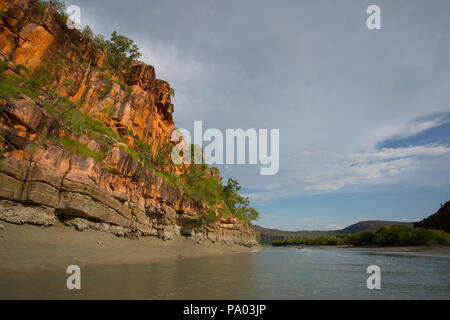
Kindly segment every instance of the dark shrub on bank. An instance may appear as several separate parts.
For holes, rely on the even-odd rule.
[[[442,231],[419,228],[414,229],[408,226],[396,225],[384,227],[375,232],[367,231],[350,235],[322,236],[315,238],[291,238],[275,241],[271,245],[276,246],[316,245],[343,245],[366,246],[376,245],[377,246],[397,246],[438,245],[450,245],[450,234]]]

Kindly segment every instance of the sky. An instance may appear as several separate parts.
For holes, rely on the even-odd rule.
[[[323,230],[338,229],[362,220],[386,220],[417,221],[437,211],[440,204],[450,200],[450,32],[450,2],[446,0],[299,0],[295,1],[241,0],[170,0],[158,1],[136,0],[110,0],[106,1],[68,0],[67,5],[75,4],[81,8],[81,25],[89,24],[96,33],[109,34],[114,30],[135,40],[143,54],[142,61],[155,66],[157,77],[168,81],[175,90],[175,127],[192,130],[194,120],[202,120],[204,129],[280,129],[280,169],[276,176],[260,176],[258,165],[239,165],[219,166],[223,176],[237,178],[244,194],[250,196],[253,205],[260,213],[259,226],[289,230]],[[366,8],[373,3],[381,8],[381,30],[368,30]]]

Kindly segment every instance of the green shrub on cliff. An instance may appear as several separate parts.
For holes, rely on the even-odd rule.
[[[55,139],[55,141],[61,143],[66,149],[70,150],[79,155],[80,155],[85,158],[91,157],[97,161],[99,162],[103,160],[104,158],[103,154],[96,152],[92,150],[85,144],[78,141],[66,138],[57,138],[59,139]]]
[[[187,168],[184,169],[184,179],[186,188],[186,192],[188,196],[197,201],[201,201],[207,203],[212,206],[212,205],[217,204],[224,207],[226,211],[230,212],[226,206],[223,191],[223,187],[220,178],[217,176],[211,176],[208,172],[208,165],[204,163],[196,163],[205,161],[204,150],[199,146],[192,144],[191,147],[191,165]],[[218,173],[218,169],[216,168],[216,173]]]
[[[56,80],[60,74],[63,64],[61,60],[56,59],[53,62],[48,64],[39,66],[31,70],[23,65],[17,65],[15,69],[15,74],[11,72],[9,73],[4,72],[8,69],[9,64],[8,61],[4,61],[0,62],[0,99],[7,99],[18,98],[23,94],[32,98],[38,97],[46,89],[50,90],[52,85],[56,83]]]
[[[138,163],[140,162],[140,158],[138,154],[129,146],[119,145],[119,148],[126,152],[132,157],[134,161]]]
[[[167,173],[167,168],[161,166],[161,164],[158,165],[157,161],[153,155],[153,148],[151,144],[146,143],[139,139],[135,137],[134,145],[129,147],[127,151],[133,158],[137,162],[141,164],[147,169],[163,178],[163,180],[172,186],[177,187],[184,189],[184,187],[179,178],[179,177],[172,175],[168,172]],[[169,160],[166,160],[163,162],[169,164]],[[133,136],[132,132],[128,133]]]
[[[141,139],[136,139],[135,144],[135,148],[138,155],[146,167],[153,167],[153,149],[151,144],[144,143]]]
[[[105,76],[104,79],[106,83],[106,84],[102,89],[100,93],[101,96],[105,96],[106,95],[111,91],[113,86],[113,82],[109,77]]]
[[[87,134],[91,137],[101,139],[108,144],[111,144],[115,141],[123,141],[117,134],[105,126],[104,123],[94,119],[80,110],[77,104],[64,97],[56,97],[53,105],[47,104],[46,106],[51,113],[61,122],[62,128],[66,130],[75,136],[80,136],[83,134]]]
[[[167,168],[172,164],[170,154],[172,149],[172,145],[169,143],[164,143],[162,147],[158,148],[155,159],[154,163],[156,167],[163,171]]]
[[[250,200],[248,197],[244,197],[239,194],[241,187],[238,182],[239,181],[229,178],[226,185],[224,186],[222,191],[226,207],[231,213],[233,215],[246,224],[251,225],[252,221],[257,220],[259,216],[259,212],[250,206]]]
[[[129,92],[127,93],[132,93],[133,90],[134,89],[123,82],[118,82],[118,83],[123,90]]]
[[[86,25],[81,32],[82,32],[83,36],[91,40],[95,43],[97,49],[107,48],[106,47],[106,41],[103,35],[99,34],[95,34],[92,29],[89,25]]]
[[[153,153],[153,148],[151,144],[148,144],[139,139],[135,139],[134,148],[135,152],[138,156],[139,160],[143,163],[145,167],[159,170],[161,172],[167,171],[171,164],[170,154],[172,145],[170,143],[166,143],[161,147],[159,147],[157,151],[155,157]]]
[[[9,75],[4,75],[3,72],[0,76],[0,99],[6,99],[15,98],[19,97],[22,93],[25,93],[25,89],[19,86],[20,82],[20,79]]]
[[[42,12],[43,14],[46,7],[50,7],[54,9],[56,12],[56,17],[59,21],[65,25],[67,21],[68,17],[65,11],[66,11],[66,6],[64,2],[58,0],[54,0],[44,1],[41,0],[36,3],[38,9]]]
[[[128,67],[131,62],[132,61],[141,57],[142,55],[139,51],[139,49],[133,40],[123,35],[119,35],[115,30],[111,35],[111,39],[106,41],[107,53],[109,65],[115,69],[120,69],[123,67]]]
[[[63,14],[65,13],[66,7],[65,3],[61,1],[57,0],[50,0],[48,1],[37,1],[37,3],[38,7],[43,8],[47,7],[51,7],[57,11],[58,13]]]
[[[215,204],[219,204],[223,203],[223,194],[222,192],[223,188],[221,183],[219,179],[214,177],[208,177],[206,174],[207,167],[200,165],[196,165],[194,164],[189,167],[187,174],[185,174],[187,195],[193,199],[198,201],[202,201],[211,205]]]
[[[90,153],[78,144],[74,144],[70,145],[66,140],[65,146],[70,147],[81,154],[90,156],[98,161],[102,161],[106,152],[110,149],[115,142],[125,142],[119,135],[107,127],[104,123],[99,121],[84,113],[79,109],[81,102],[77,103],[73,102],[66,98],[55,94],[52,103],[46,102],[44,106],[48,112],[52,114],[57,119],[60,124],[61,129],[65,131],[66,135],[65,139],[69,139],[70,136],[79,137],[85,134],[87,135],[98,143],[100,147],[100,153],[88,155]]]
[[[55,73],[49,65],[46,66],[42,65],[37,67],[31,72],[26,72],[30,74],[29,75],[28,85],[33,89],[35,90],[39,90],[53,83],[55,79],[55,77],[56,71]]]
[[[0,62],[0,99],[11,99],[20,97],[23,94],[32,97],[37,97],[38,93],[28,81],[20,77],[13,74],[6,74],[5,71],[8,67],[8,62]]]
[[[219,219],[219,218],[216,214],[212,209],[210,209],[207,214],[203,214],[200,218],[202,223],[214,223],[218,221]]]

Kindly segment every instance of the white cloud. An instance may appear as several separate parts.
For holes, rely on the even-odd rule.
[[[404,138],[412,136],[423,132],[429,129],[435,128],[440,126],[450,121],[447,117],[443,116],[441,116],[434,119],[425,121],[421,121],[415,122],[408,126],[404,132],[400,132],[397,136],[399,138]]]
[[[407,11],[402,3],[386,2],[385,21],[390,21],[389,32],[370,33],[364,28],[355,28],[353,16],[360,17],[362,4],[352,1],[295,2],[280,5],[270,1],[258,1],[258,11],[253,2],[238,3],[242,11],[221,1],[204,3],[201,7],[189,5],[182,1],[150,3],[133,6],[115,0],[107,7],[95,5],[92,1],[80,0],[87,22],[107,33],[113,28],[134,38],[144,53],[144,60],[155,66],[157,77],[168,81],[176,89],[174,118],[176,126],[188,128],[196,120],[202,120],[207,128],[280,128],[280,174],[272,177],[259,177],[257,168],[235,167],[225,173],[237,178],[244,187],[252,190],[252,198],[264,203],[276,197],[308,193],[326,193],[349,189],[362,191],[374,186],[387,187],[397,184],[403,187],[427,184],[440,187],[449,184],[448,145],[418,145],[409,147],[376,149],[379,143],[389,139],[409,137],[448,122],[450,94],[450,65],[445,54],[450,48],[447,11],[448,1],[441,1],[430,9],[423,1],[409,0]],[[277,18],[270,21],[261,17],[272,17],[275,9]],[[406,25],[404,21],[416,21]],[[98,10],[89,10],[93,5]]]
[[[426,184],[438,186],[442,184],[442,179],[446,180],[445,175],[438,177],[447,170],[450,152],[450,147],[439,145],[423,145],[400,148],[386,148],[379,150],[346,154],[324,151],[305,151],[301,153],[303,157],[295,157],[297,170],[283,171],[278,179],[279,184],[275,187],[260,188],[261,192],[254,192],[248,195],[252,200],[262,204],[274,199],[288,196],[337,192],[344,190],[360,191],[379,186],[387,187],[400,184],[404,187],[420,181],[424,176],[428,177],[428,181],[421,181],[422,185]],[[434,174],[429,170],[436,170]],[[291,164],[291,168],[296,166]]]
[[[371,139],[374,141],[384,141],[390,139],[402,139],[416,135],[421,133],[427,130],[438,127],[444,124],[449,122],[450,120],[445,114],[441,114],[431,119],[426,120],[416,119],[394,123],[387,124],[381,124],[372,134]]]
[[[356,153],[350,156],[352,161],[361,162],[380,161],[398,158],[412,157],[431,156],[439,156],[447,154],[450,152],[450,148],[446,146],[440,145],[421,145],[417,146],[414,146],[398,148],[384,148],[378,151],[370,152]]]
[[[360,164],[349,167],[341,168],[336,172],[322,176],[315,176],[313,179],[305,180],[303,190],[306,191],[337,191],[349,185],[354,185],[366,183],[371,183],[384,182],[387,177],[396,175],[411,168],[412,165],[417,164],[413,159],[409,158],[399,159],[390,161],[373,163],[371,164]]]
[[[423,157],[439,157],[450,153],[450,148],[446,146],[432,145],[424,145],[401,148],[384,148],[378,151],[370,152],[353,153],[347,156],[333,153],[321,158],[328,162],[335,162],[331,169],[319,171],[314,171],[304,178],[300,177],[301,184],[304,191],[336,191],[350,185],[367,184],[375,184],[380,183],[387,184],[391,182],[390,178],[401,175],[406,172],[412,172],[420,167],[426,159]],[[409,178],[405,174],[403,178]]]
[[[149,45],[145,43],[140,45],[141,52],[143,53],[142,59],[155,67],[155,71],[158,78],[163,79],[171,83],[173,82],[185,85],[190,84],[203,85],[208,75],[205,66],[195,57],[193,53],[183,52],[182,55],[174,44],[168,45]]]

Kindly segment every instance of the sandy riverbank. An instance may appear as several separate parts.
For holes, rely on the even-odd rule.
[[[108,233],[90,230],[80,232],[70,227],[59,224],[48,228],[28,225],[17,225],[0,222],[3,228],[0,227],[0,273],[38,271],[50,270],[74,264],[79,266],[106,265],[116,265],[161,262],[169,260],[238,253],[255,252],[259,248],[248,248],[236,245],[229,245],[222,243],[210,243],[198,244],[191,240],[182,237],[169,241],[163,241],[154,237],[144,237],[135,239],[125,238],[120,238]]]

